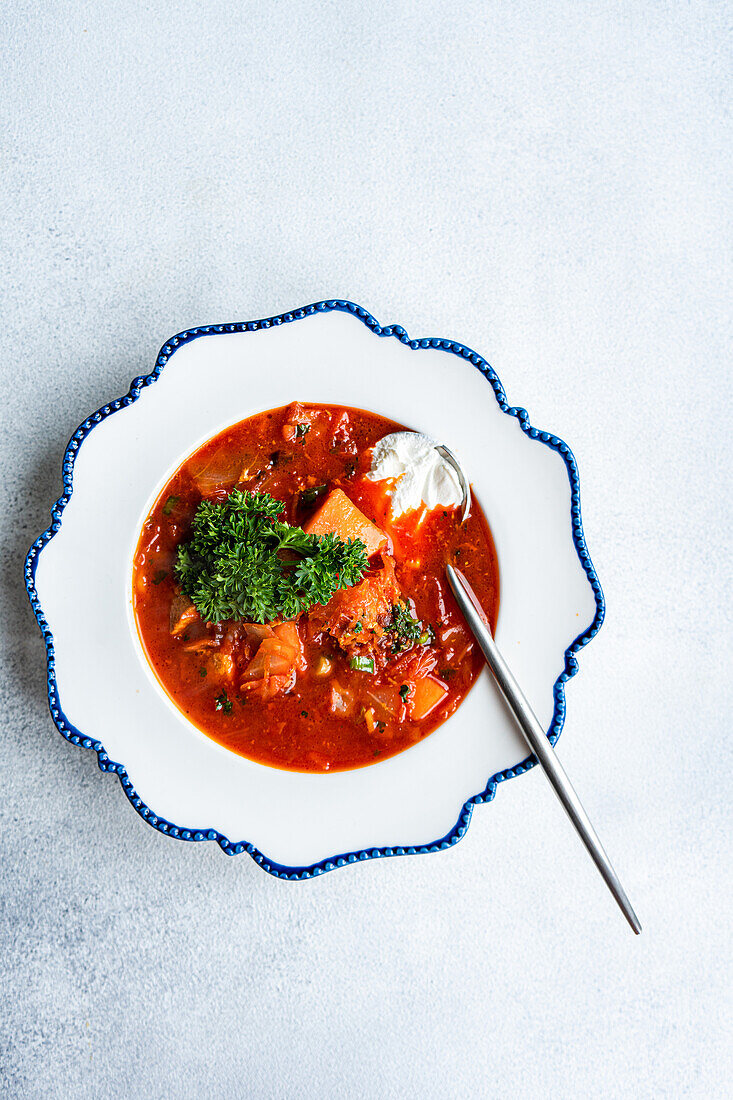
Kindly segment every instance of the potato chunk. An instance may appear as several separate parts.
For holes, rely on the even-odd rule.
[[[362,541],[366,548],[367,557],[371,557],[386,547],[388,543],[387,535],[368,519],[351,501],[341,489],[337,488],[331,491],[321,506],[305,525],[304,530],[310,534],[321,535],[333,533],[343,540],[358,539]]]

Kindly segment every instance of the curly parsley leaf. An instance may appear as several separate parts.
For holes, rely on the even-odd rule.
[[[216,622],[229,619],[265,623],[280,618],[291,619],[318,603],[326,603],[337,590],[355,585],[361,580],[367,567],[366,549],[359,539],[344,541],[331,534],[321,536],[311,535],[280,520],[283,504],[265,493],[244,493],[235,489],[224,502],[201,501],[194,516],[192,539],[179,547],[175,570],[183,592],[191,599],[204,620]]]

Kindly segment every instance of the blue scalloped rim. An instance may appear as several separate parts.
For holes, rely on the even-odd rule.
[[[60,733],[70,742],[95,751],[101,771],[117,775],[130,802],[147,823],[167,835],[186,841],[213,840],[229,855],[248,853],[263,870],[282,879],[303,880],[345,865],[372,858],[441,851],[453,845],[466,834],[474,806],[492,801],[500,782],[525,772],[537,762],[532,755],[516,766],[493,775],[482,792],[465,802],[455,826],[443,837],[430,845],[365,849],[328,858],[306,867],[283,866],[268,859],[266,855],[246,841],[233,842],[215,829],[180,827],[156,815],[138,796],[123,765],[110,760],[101,742],[88,738],[69,721],[61,708],[56,680],[53,637],[41,606],[34,582],[39,553],[61,527],[61,516],[73,492],[73,471],[76,455],[85,437],[101,420],[137,400],[144,388],[154,383],[177,348],[200,337],[213,334],[256,331],[301,320],[319,313],[335,311],[352,314],[378,337],[395,338],[413,350],[438,348],[471,362],[489,382],[502,412],[518,419],[524,433],[559,452],[565,461],[570,482],[572,535],[579,557],[595,595],[596,611],[592,624],[565,650],[564,670],[554,684],[554,713],[548,736],[554,745],[562,730],[566,709],[564,684],[579,670],[575,655],[599,630],[605,615],[605,600],[585,543],[581,518],[578,469],[570,448],[560,438],[532,427],[526,409],[509,406],[501,383],[491,366],[477,353],[457,342],[437,338],[411,339],[400,325],[381,326],[366,310],[350,301],[331,299],[263,320],[200,327],[177,334],[162,347],[152,373],[134,378],[127,395],[101,408],[79,426],[68,444],[63,461],[64,492],[53,507],[51,526],[32,544],[25,561],[25,585],[46,646],[48,695],[51,714]]]

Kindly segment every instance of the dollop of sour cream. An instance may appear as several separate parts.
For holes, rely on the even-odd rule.
[[[440,506],[444,507],[459,506],[462,500],[462,492],[456,473],[435,449],[436,441],[424,434],[413,432],[399,432],[385,436],[374,445],[370,472],[366,476],[373,481],[391,480],[393,484],[388,491],[391,497],[391,510],[394,517],[424,507],[430,511]]]

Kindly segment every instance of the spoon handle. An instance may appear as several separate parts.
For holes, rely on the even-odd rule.
[[[641,932],[641,925],[602,845],[569,779],[532,708],[498,649],[475,596],[465,578],[448,563],[446,567],[447,576],[457,602],[485,657],[486,661],[524,736],[610,891],[636,935]]]

